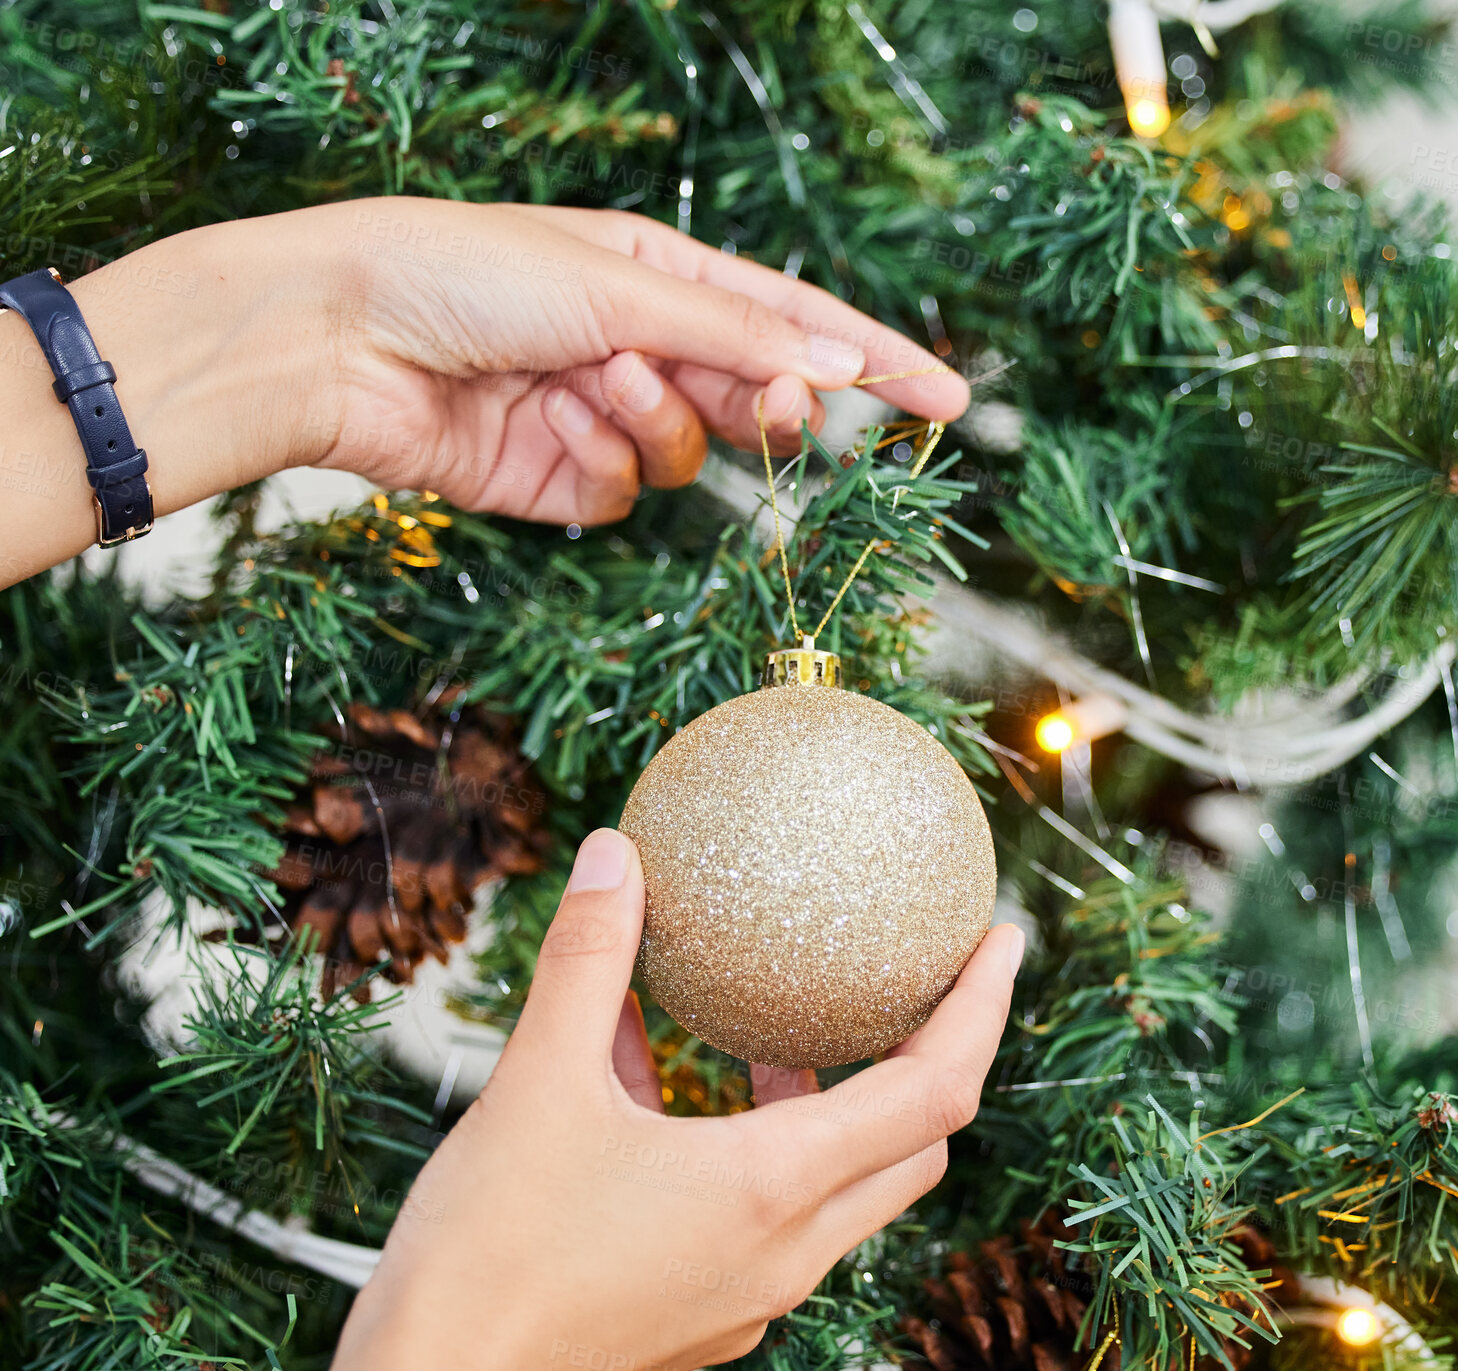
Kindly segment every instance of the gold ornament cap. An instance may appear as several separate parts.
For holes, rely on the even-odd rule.
[[[762,687],[783,686],[818,686],[843,687],[843,672],[841,658],[837,653],[816,649],[814,637],[804,634],[800,648],[778,649],[768,654],[761,682]]]

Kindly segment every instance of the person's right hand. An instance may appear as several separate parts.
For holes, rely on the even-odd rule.
[[[685,1371],[744,1355],[758,1343],[769,1320],[800,1304],[836,1260],[910,1206],[940,1178],[946,1165],[946,1136],[971,1120],[1006,1017],[1024,938],[1012,925],[994,927],[928,1023],[879,1063],[816,1095],[813,1073],[753,1070],[757,1104],[752,1112],[703,1119],[667,1118],[637,1002],[627,990],[642,925],[644,888],[636,847],[612,830],[588,837],[544,945],[524,1013],[485,1091],[422,1170],[388,1239],[381,1263],[351,1310],[333,1365],[340,1371],[569,1371]]]

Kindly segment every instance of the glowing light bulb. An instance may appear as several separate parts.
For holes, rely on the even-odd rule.
[[[1056,754],[1063,752],[1075,743],[1087,744],[1121,730],[1129,718],[1128,708],[1119,700],[1109,695],[1095,693],[1079,697],[1066,703],[1059,709],[1041,718],[1035,728],[1035,740],[1043,751]]]
[[[1170,123],[1167,93],[1168,79],[1159,28],[1159,18],[1149,0],[1110,0],[1108,26],[1116,76],[1125,105],[1126,113],[1132,131],[1140,137],[1153,138],[1163,133]]]
[[[1134,101],[1128,106],[1127,115],[1131,129],[1137,136],[1153,138],[1163,133],[1170,124],[1170,112],[1165,102],[1149,98],[1141,98]]]
[[[1357,1347],[1368,1346],[1379,1338],[1382,1332],[1381,1322],[1372,1310],[1360,1307],[1350,1307],[1342,1312],[1338,1318],[1336,1328],[1339,1337],[1350,1346]]]
[[[1072,724],[1060,713],[1055,712],[1040,719],[1035,730],[1035,738],[1038,745],[1045,751],[1051,753],[1060,753],[1070,746],[1074,738],[1074,730]]]

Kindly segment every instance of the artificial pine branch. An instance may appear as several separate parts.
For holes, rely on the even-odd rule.
[[[1321,635],[1291,644],[1309,605],[1281,574],[1313,569],[1324,532],[1313,504],[1332,497],[1332,474],[1298,460],[1273,490],[1264,458],[1241,452],[1253,439],[1281,450],[1292,433],[1314,450],[1324,399],[1343,385],[1339,358],[1290,404],[1290,366],[1236,372],[1242,404],[1198,379],[1203,367],[1311,331],[1346,327],[1325,302],[1379,287],[1384,318],[1419,285],[1440,230],[1410,213],[1376,225],[1369,205],[1323,180],[1334,127],[1329,100],[1310,89],[1312,72],[1336,80],[1331,53],[1368,35],[1357,21],[1340,32],[1315,6],[1291,3],[1223,37],[1227,58],[1210,66],[1202,117],[1180,121],[1158,152],[1119,134],[1102,25],[1086,17],[1040,15],[1034,51],[1065,60],[1000,64],[996,6],[973,5],[934,35],[908,10],[900,60],[917,79],[937,119],[911,101],[844,5],[749,8],[731,18],[654,11],[503,11],[485,19],[463,0],[434,0],[402,10],[350,0],[324,9],[291,1],[222,13],[200,5],[137,33],[122,26],[123,7],[85,14],[106,78],[65,127],[51,132],[49,107],[78,98],[76,72],[24,4],[6,11],[21,97],[8,112],[29,161],[0,164],[0,191],[24,192],[23,266],[58,243],[132,244],[157,227],[149,214],[129,225],[114,219],[129,194],[145,206],[165,201],[171,224],[378,191],[631,205],[682,218],[700,234],[850,291],[877,312],[919,329],[928,300],[958,341],[990,341],[1019,364],[1013,389],[1037,433],[1060,432],[1073,470],[1098,469],[1113,452],[1158,450],[1177,402],[1179,459],[1157,464],[1171,480],[1156,521],[1140,531],[1158,554],[1228,588],[1226,596],[1146,579],[1143,608],[1156,653],[1194,660],[1187,680],[1229,699],[1253,673],[1229,645],[1243,623],[1262,628],[1253,651],[1319,681],[1353,653],[1322,601]],[[1033,559],[1076,590],[1128,614],[1126,578],[1110,565],[1109,520],[1089,484],[1044,479],[1035,445],[1001,475],[1023,496],[992,508]],[[1361,584],[1359,656],[1413,659],[1425,645],[1419,590],[1455,597],[1432,573],[1454,522],[1439,499],[1427,503],[1426,554],[1390,551]],[[727,41],[753,57],[784,107],[770,124],[732,63],[713,85],[685,74],[690,55],[707,70]],[[1412,59],[1383,69],[1390,81],[1428,70],[1438,29],[1411,5],[1380,19],[1382,41],[1413,35]],[[154,126],[115,115],[135,83],[168,92]],[[1046,494],[1068,513],[1051,548],[1025,513]],[[1293,563],[1292,523],[1265,525],[1261,515],[1284,497],[1312,528]],[[1381,385],[1399,413],[1422,413],[1407,381],[1389,375]],[[849,78],[828,83],[795,63],[799,51],[818,53]],[[170,187],[141,179],[147,157],[165,143]],[[1374,502],[1354,497],[1334,517],[1361,528]],[[56,149],[95,146],[84,174]],[[1229,527],[1260,534],[1260,546],[1229,547]],[[1295,611],[1245,615],[1255,596]],[[1346,72],[1369,88],[1377,68],[1356,62]],[[68,178],[60,198],[37,192],[48,176]],[[84,187],[88,213],[77,220],[64,208]],[[789,124],[826,130],[802,148]],[[225,200],[201,203],[201,179]],[[671,188],[698,187],[680,209]],[[68,33],[64,4],[47,21]],[[956,80],[973,63],[987,81]],[[1254,551],[1263,572],[1246,587]]]
[[[987,1224],[1000,1229],[1019,1211],[1036,1210],[1062,1192],[1064,1160],[1078,1156],[1097,1168],[1113,1160],[1107,1120],[1124,1109],[1142,1108],[1151,1094],[1177,1109],[1222,1062],[1209,1049],[1212,1034],[1221,1041],[1236,1026],[1233,1006],[1222,992],[1212,954],[1217,944],[1204,918],[1183,908],[1177,883],[1154,880],[1137,889],[1107,877],[1080,900],[1058,906],[1043,920],[1044,948],[1031,954],[1037,966],[1008,1031],[979,1116],[979,1130],[1007,1166],[1008,1182],[987,1207]]]
[[[179,1371],[208,1359],[227,1366],[262,1365],[262,1354],[282,1341],[257,1328],[255,1319],[272,1317],[283,1304],[254,1278],[256,1268],[228,1261],[229,1285],[224,1289],[213,1277],[224,1268],[223,1250],[213,1240],[188,1242],[186,1214],[154,1203],[127,1174],[126,1156],[115,1147],[115,1123],[96,1112],[80,1113],[72,1101],[50,1103],[33,1087],[6,1074],[0,1094],[0,1243],[7,1251],[0,1284],[0,1304],[24,1318],[27,1335],[19,1341],[10,1317],[0,1338],[40,1371],[91,1371],[118,1365],[145,1365]],[[260,1360],[229,1353],[242,1348],[258,1348]]]
[[[183,1091],[205,1122],[191,1149],[212,1152],[219,1164],[240,1154],[256,1130],[267,1136],[266,1144],[255,1139],[248,1151],[271,1157],[277,1175],[295,1177],[305,1185],[314,1174],[338,1168],[364,1182],[358,1147],[383,1140],[361,1113],[361,1103],[383,1103],[427,1126],[431,1118],[379,1093],[381,1070],[364,1043],[391,1007],[389,999],[379,1006],[358,1003],[343,991],[319,1002],[307,953],[314,945],[306,938],[300,948],[278,951],[231,947],[233,965],[222,982],[202,974],[197,980],[197,1000],[183,1026],[186,1048],[158,1062],[163,1074],[153,1091]],[[296,1197],[280,1185],[275,1203],[286,1205]]]
[[[1280,1336],[1260,1282],[1272,1273],[1248,1268],[1233,1239],[1252,1213],[1237,1197],[1241,1173],[1256,1160],[1255,1156],[1233,1165],[1227,1150],[1213,1144],[1197,1110],[1181,1125],[1150,1095],[1145,1110],[1131,1119],[1114,1115],[1108,1122],[1111,1175],[1080,1162],[1070,1166],[1069,1226],[1078,1228],[1079,1238],[1060,1245],[1079,1256],[1096,1281],[1087,1317],[1088,1333],[1113,1324],[1116,1304],[1122,1313],[1121,1365],[1163,1365],[1180,1360],[1193,1340],[1199,1351],[1231,1369],[1232,1343],[1247,1350],[1257,1338],[1274,1344]]]
[[[955,350],[996,345],[1025,418],[1025,453],[988,461],[1007,490],[957,524],[965,472],[928,497],[942,534],[873,562],[837,621],[854,680],[936,729],[969,769],[986,763],[970,710],[910,674],[920,614],[898,603],[929,567],[1009,531],[1022,560],[976,570],[1016,581],[1035,566],[1075,588],[1064,622],[1129,604],[1112,559],[1106,498],[1141,556],[1208,576],[1225,594],[1144,579],[1141,599],[1163,688],[1228,699],[1255,683],[1322,680],[1426,655],[1435,619],[1452,624],[1449,415],[1436,343],[1452,331],[1451,269],[1443,224],[1417,213],[1383,214],[1328,174],[1333,104],[1311,81],[1371,91],[1432,76],[1442,33],[1409,6],[1374,17],[1380,36],[1416,37],[1412,61],[1382,66],[1350,60],[1368,30],[1327,6],[1291,3],[1227,35],[1213,64],[1176,25],[1165,42],[1202,65],[1207,111],[1179,121],[1158,152],[1123,136],[1100,14],[1042,9],[1029,36],[984,0],[938,12],[903,4],[871,14],[949,128],[936,134],[843,4],[535,7],[484,13],[469,0],[163,6],[19,0],[0,11],[0,148],[8,269],[82,269],[159,231],[383,190],[637,207],[824,285]],[[130,1084],[142,1134],[193,1121],[210,1076],[155,1093],[156,1069],[97,1030],[114,1030],[104,960],[137,904],[160,887],[175,912],[197,898],[264,927],[282,810],[329,724],[353,702],[414,704],[458,684],[524,715],[537,763],[555,790],[560,848],[587,818],[583,800],[622,788],[679,721],[751,683],[759,650],[783,632],[783,605],[763,548],[704,521],[660,535],[645,518],[575,543],[469,516],[408,531],[440,508],[384,502],[336,523],[257,541],[213,604],[144,614],[89,577],[9,591],[0,644],[23,671],[0,742],[5,804],[3,919],[51,932],[20,944],[0,985],[5,1047],[41,1082],[69,1069],[95,1094]],[[1022,1164],[993,1199],[1023,1211],[1093,1192],[1128,1147],[1113,1120],[1145,1119],[1163,1195],[1206,1244],[1215,1230],[1178,1157],[1192,1090],[1209,1090],[1212,1127],[1248,1119],[1283,1091],[1242,1106],[1280,1046],[1263,1033],[1229,1043],[1228,968],[1156,881],[1134,893],[1092,886],[1090,899],[1039,901],[1050,957],[1022,978],[1031,1023],[1014,1025],[973,1142],[957,1140],[950,1193],[975,1228],[968,1164]],[[187,1356],[189,1335],[254,1347],[201,1298],[169,1296],[150,1324],[138,1305],[108,1331],[62,1310],[98,1308],[135,1269],[106,1246],[96,1215],[116,1211],[118,1235],[156,1217],[89,1164],[67,1200],[28,1136],[11,1150],[32,1182],[6,1219],[26,1226],[16,1276],[58,1306],[0,1334],[49,1369],[80,1353]],[[1340,1055],[1311,1067],[1330,1118],[1296,1105],[1202,1147],[1264,1197],[1295,1161],[1327,1200],[1347,1164],[1315,1157],[1316,1145],[1403,1157],[1393,1281],[1430,1294],[1442,1265],[1438,1204],[1449,1153],[1410,1130],[1418,1094],[1453,1090],[1439,1048],[1420,1071],[1380,1063],[1384,1104],[1353,1098]],[[197,1038],[250,1111],[277,1084],[273,1109],[307,1133],[322,1105],[299,1061],[348,1044],[348,1026],[316,1015],[290,1070],[270,1077],[253,1020],[213,1004]],[[811,522],[793,550],[807,608],[821,607],[872,529],[896,533],[866,465],[843,512]],[[837,1298],[798,1312],[757,1357],[767,1366],[835,1365],[863,1313]],[[485,963],[519,996],[561,872],[547,872]],[[326,1153],[362,1126],[415,1156],[423,1128],[393,1107],[362,1102],[368,1125],[323,1108]],[[277,1342],[284,1311],[243,1280],[248,1322]],[[1330,1235],[1298,1198],[1281,1207],[1303,1249]],[[1159,1246],[1129,1288],[1166,1290],[1174,1268]],[[1168,1315],[1129,1308],[1133,1338],[1169,1339]],[[1157,506],[1125,474],[1131,456],[1167,480]],[[1125,1254],[1141,1241],[1113,1212],[1091,1222]],[[1049,1064],[1106,1081],[1036,1090]],[[1439,815],[1421,867],[1429,889],[1443,868]],[[262,1116],[237,1153],[282,1148]],[[1399,478],[1411,504],[1385,526],[1379,506]],[[729,53],[737,48],[770,95],[771,119]],[[1113,665],[1137,670],[1134,643],[1118,622]],[[167,1229],[167,1269],[184,1270],[181,1229]],[[89,56],[60,49],[56,30],[95,39]],[[326,1348],[339,1313],[320,1312],[311,1345]],[[896,1246],[874,1272],[910,1275]],[[365,1205],[372,1234],[384,1231],[389,1205]],[[1380,850],[1361,815],[1354,853]],[[1362,607],[1344,637],[1338,600]]]
[[[1304,1130],[1287,1129],[1278,1151],[1291,1186],[1276,1199],[1288,1246],[1315,1254],[1313,1267],[1418,1309],[1437,1300],[1442,1286],[1458,1275],[1458,1259],[1450,1211],[1458,1193],[1458,1097],[1412,1082],[1386,1098],[1373,1097],[1367,1089],[1332,1090],[1307,1106]]]

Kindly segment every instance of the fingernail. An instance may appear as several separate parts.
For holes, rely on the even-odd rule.
[[[559,388],[552,392],[549,412],[554,420],[570,431],[579,434],[586,434],[592,429],[595,417],[593,411],[580,399],[568,390]]]
[[[567,893],[613,890],[619,888],[626,878],[628,867],[628,840],[613,829],[599,829],[590,834],[579,849],[567,887]]]
[[[1020,927],[1014,924],[1007,924],[1013,934],[1007,939],[1008,947],[1009,970],[1012,976],[1017,977],[1025,951],[1026,941],[1026,935]]]
[[[620,1018],[630,1024],[643,1023],[644,1021],[640,1000],[635,991],[630,988],[626,991],[620,1010]]]
[[[770,426],[779,426],[798,416],[802,397],[799,387],[794,385],[787,388],[788,394],[784,402],[773,408],[769,402],[770,388],[766,388],[765,395],[766,424]]]
[[[863,351],[855,345],[829,336],[816,334],[811,336],[809,359],[812,365],[825,370],[840,378],[847,376],[854,378],[859,377],[864,368],[865,358]]]
[[[635,413],[643,413],[657,407],[663,396],[663,384],[656,372],[639,357],[635,356],[632,367],[624,378],[613,390],[613,397]]]

